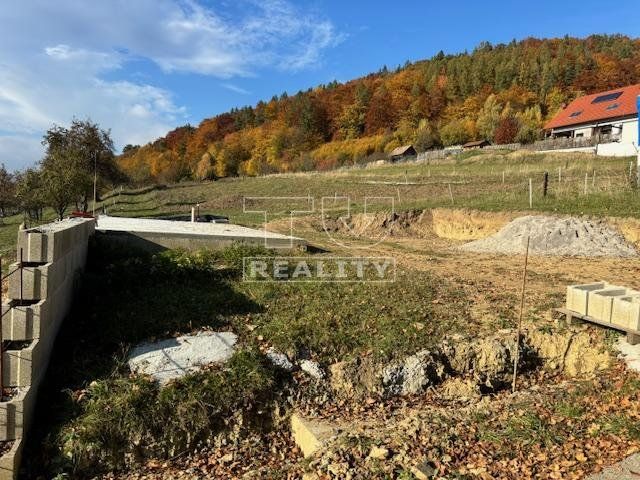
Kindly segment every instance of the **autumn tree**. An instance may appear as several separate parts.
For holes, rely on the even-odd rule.
[[[507,115],[501,120],[496,129],[494,135],[495,143],[502,145],[509,144],[514,142],[518,134],[520,126],[518,120],[512,115]]]
[[[482,109],[479,113],[478,118],[476,123],[478,131],[482,138],[489,140],[494,140],[494,133],[500,122],[503,106],[498,101],[496,95],[492,94],[486,100]]]

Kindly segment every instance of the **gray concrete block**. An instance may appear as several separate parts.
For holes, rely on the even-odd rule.
[[[12,399],[4,402],[0,402],[0,441],[12,440],[23,437],[29,425],[29,421],[33,418],[33,413],[35,406],[35,388],[28,387],[23,389]]]
[[[614,297],[619,297],[627,295],[627,289],[623,287],[610,286],[610,287],[604,289],[591,291],[588,296],[588,315],[598,320],[605,322],[611,322],[613,301]]]
[[[622,327],[635,330],[640,330],[640,295],[636,294],[613,298],[611,322]]]
[[[0,480],[14,480],[18,477],[19,467],[21,459],[23,447],[24,439],[17,439],[9,451],[4,454],[0,459]]]
[[[590,292],[597,290],[602,290],[609,285],[605,282],[599,282],[590,284],[574,285],[568,286],[567,289],[566,308],[584,315],[589,315],[588,310],[588,297]]]
[[[91,219],[82,219],[78,218],[54,222],[32,229],[19,231],[17,249],[18,259],[22,248],[24,262],[45,263],[53,262],[63,257],[70,251],[86,241],[95,231],[95,221]]]
[[[19,341],[30,340],[41,337],[45,335],[47,327],[50,326],[48,303],[46,300],[42,300],[32,305],[15,305],[13,301],[2,305],[2,338],[6,341]]]

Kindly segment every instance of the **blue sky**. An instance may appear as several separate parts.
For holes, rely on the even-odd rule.
[[[638,0],[620,0],[612,7],[592,0],[517,2],[504,0],[435,2],[427,1],[356,1],[318,0],[307,2],[284,0],[108,0],[93,2],[78,0],[3,0],[0,18],[3,32],[0,44],[0,162],[15,170],[36,163],[42,154],[41,136],[52,123],[67,124],[73,116],[92,119],[111,131],[119,148],[128,143],[147,143],[178,125],[189,123],[197,125],[201,120],[236,106],[251,105],[285,91],[294,92],[334,80],[345,81],[379,69],[429,57],[442,50],[449,54],[473,49],[480,41],[503,42],[527,37],[586,36],[593,33],[621,33],[637,37],[640,29],[634,16]]]

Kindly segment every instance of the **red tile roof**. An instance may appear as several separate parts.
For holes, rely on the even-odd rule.
[[[550,121],[545,125],[545,129],[551,129],[601,121],[605,121],[610,119],[629,116],[638,114],[637,105],[637,98],[640,94],[640,84],[581,97],[575,100],[567,107],[560,112]],[[602,98],[599,102],[593,103],[595,100],[611,94],[611,97]],[[614,98],[616,93],[621,93],[619,97]],[[617,104],[617,108],[613,106]]]

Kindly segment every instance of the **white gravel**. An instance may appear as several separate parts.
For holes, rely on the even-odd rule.
[[[523,216],[512,221],[495,234],[483,239],[466,244],[459,248],[465,251],[510,254],[524,254],[526,247],[527,237],[530,236],[530,254],[542,255],[601,257],[634,257],[638,255],[637,251],[626,241],[622,235],[612,228],[604,221],[570,217],[560,218],[545,216]]]
[[[144,343],[137,346],[130,352],[128,364],[132,372],[151,376],[161,384],[165,384],[171,380],[199,370],[204,365],[226,361],[234,354],[237,337],[233,332],[201,332],[197,334],[168,339],[155,342]]]

